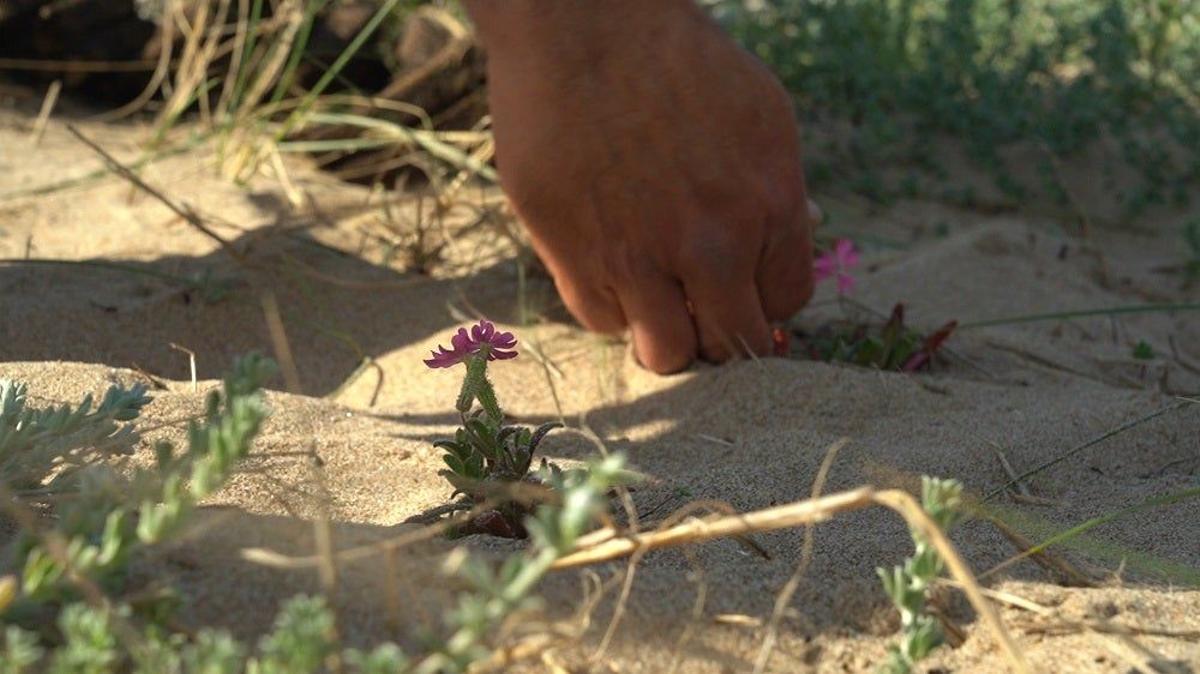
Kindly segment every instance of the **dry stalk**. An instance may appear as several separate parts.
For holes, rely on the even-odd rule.
[[[1156,418],[1178,410],[1195,402],[1185,399],[1181,399],[1174,403],[1160,408],[1143,416],[1120,425],[1102,434],[1077,445],[1053,458],[1031,469],[1027,470],[999,487],[986,494],[983,500],[988,501],[1015,486],[1018,482],[1041,472],[1071,457],[1104,441]]]
[[[189,208],[179,205],[160,191],[146,183],[134,171],[127,167],[72,125],[67,125],[68,131],[102,158],[112,171],[157,200],[194,228],[219,244],[224,251],[237,261],[244,262],[244,256],[231,244],[205,224],[202,219]]]
[[[1060,577],[1059,582],[1079,587],[1095,587],[1096,583],[1068,562],[1046,550],[1038,550],[1036,545],[1026,537],[1010,527],[998,518],[993,516],[985,516],[987,520],[1020,551],[1019,554],[999,564],[979,575],[980,580],[990,576],[1024,559],[1028,558],[1043,568]]]
[[[671,528],[630,537],[613,538],[588,549],[581,549],[558,560],[551,568],[559,570],[604,562],[649,550],[693,544],[736,535],[789,528],[820,523],[840,513],[881,505],[899,513],[911,528],[924,536],[937,549],[952,577],[959,582],[968,599],[993,634],[1013,670],[1021,674],[1027,674],[1033,671],[1018,650],[993,607],[987,600],[969,568],[946,536],[911,495],[899,490],[878,491],[868,486],[843,492],[748,513],[705,520],[693,519]]]
[[[754,673],[759,674],[764,671],[769,661],[777,638],[779,625],[786,609],[799,587],[800,582],[812,559],[814,548],[814,524],[807,524],[805,529],[801,552],[801,559],[792,575],[783,587],[777,596],[764,640],[755,664]],[[819,498],[826,482],[828,474],[837,455],[849,442],[849,438],[841,438],[832,444],[827,450],[813,482],[810,498],[815,499]]]
[[[864,509],[875,504],[876,491],[869,486],[810,500],[806,500],[748,513],[721,517],[706,520],[692,519],[668,529],[641,534],[634,537],[613,537],[587,548],[579,546],[576,552],[567,555],[555,562],[551,569],[558,570],[594,564],[629,556],[639,548],[654,549],[705,542],[734,535],[790,528],[824,521],[841,512]],[[601,531],[591,536],[597,540],[607,535]]]
[[[514,484],[497,497],[486,499],[468,510],[429,526],[421,526],[413,531],[408,531],[392,538],[334,552],[335,561],[339,564],[347,564],[381,555],[385,555],[390,551],[439,537],[455,526],[462,524],[489,510],[493,509],[502,503],[512,501],[525,502],[546,498],[545,488],[524,484]],[[324,561],[319,555],[290,556],[265,548],[243,548],[240,556],[248,561],[273,568],[288,570],[318,568]]]
[[[184,353],[189,356],[189,361],[191,381],[191,388],[193,393],[198,392],[197,367],[197,361],[196,352],[188,348],[182,346],[174,342],[169,342],[169,347],[174,350]]]
[[[261,300],[265,318],[275,354],[283,373],[288,391],[295,394],[302,394],[303,392],[299,371],[294,358],[293,353],[279,306],[274,292],[267,290],[262,293]]]
[[[45,133],[49,119],[58,100],[62,87],[62,80],[54,80],[48,88],[38,115],[30,135],[31,135],[34,146],[39,145]]]

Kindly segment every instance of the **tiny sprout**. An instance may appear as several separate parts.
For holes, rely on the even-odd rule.
[[[1156,357],[1153,347],[1147,342],[1140,339],[1133,349],[1132,354],[1132,358],[1139,360],[1152,360]]]

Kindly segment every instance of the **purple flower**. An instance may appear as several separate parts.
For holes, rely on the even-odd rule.
[[[814,261],[813,268],[816,281],[820,282],[829,278],[835,278],[839,295],[851,294],[857,282],[849,270],[859,264],[859,254],[850,240],[846,239],[838,239],[835,243],[833,249],[822,254]]]
[[[431,352],[433,357],[424,361],[429,368],[440,368],[451,367],[462,362],[468,357],[484,350],[489,361],[510,359],[517,356],[516,347],[517,341],[511,332],[498,332],[492,323],[482,319],[478,324],[472,326],[469,333],[466,328],[460,328],[451,338],[452,350],[439,345],[437,350]]]

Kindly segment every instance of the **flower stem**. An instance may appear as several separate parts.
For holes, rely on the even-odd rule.
[[[456,406],[459,412],[465,415],[469,412],[474,401],[478,400],[481,406],[492,421],[498,424],[503,422],[503,414],[493,387],[486,375],[487,365],[487,353],[486,348],[467,358],[465,362],[467,370]]]

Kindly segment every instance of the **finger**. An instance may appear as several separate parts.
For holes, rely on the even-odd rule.
[[[769,321],[783,321],[789,319],[811,299],[814,283],[812,272],[813,246],[812,241],[813,213],[811,207],[803,214],[798,214],[790,224],[776,229],[775,237],[766,244],[756,275],[757,287],[764,313]]]
[[[757,289],[751,278],[727,284],[713,275],[685,280],[685,291],[693,305],[694,318],[699,336],[700,351],[706,360],[722,362],[732,358],[765,355],[770,352],[771,338]]]
[[[619,332],[626,327],[626,320],[615,294],[610,290],[582,281],[578,281],[566,274],[559,273],[554,275],[555,284],[564,303],[572,315],[586,328],[591,331],[610,334]]]
[[[639,362],[646,368],[659,374],[668,374],[682,371],[696,359],[698,345],[695,326],[687,309],[687,300],[680,284],[667,276],[642,278],[623,289],[617,288],[618,298],[632,334],[635,354]]]
[[[817,203],[811,199],[807,199],[807,209],[808,219],[811,224],[811,231],[814,231],[824,223],[825,219],[823,211]]]

